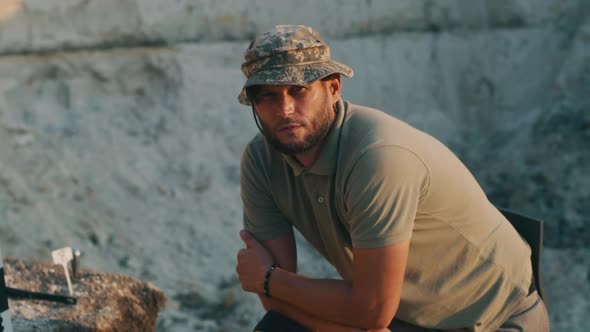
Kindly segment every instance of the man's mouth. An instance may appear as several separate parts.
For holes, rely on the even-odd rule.
[[[278,131],[283,132],[285,132],[297,129],[298,128],[303,126],[300,124],[294,123],[290,123],[292,124],[288,124],[279,126]]]

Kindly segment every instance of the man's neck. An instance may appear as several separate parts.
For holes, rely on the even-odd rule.
[[[336,111],[332,115],[331,123],[330,128],[321,141],[310,149],[302,153],[292,155],[292,157],[298,161],[304,168],[308,168],[312,167],[319,157],[321,153],[323,147],[335,124],[337,117],[336,112],[337,114],[335,103],[332,108]]]
[[[294,154],[293,157],[305,168],[310,168],[316,161],[318,159],[322,149],[324,143],[326,138],[323,139],[321,143],[318,144],[309,150],[303,153],[298,154]]]
[[[333,116],[332,123],[330,129],[326,134],[321,140],[320,142],[310,149],[302,153],[292,155],[304,168],[308,168],[312,167],[319,157],[322,151],[324,145],[328,137],[333,129],[334,124],[336,120],[336,116]]]

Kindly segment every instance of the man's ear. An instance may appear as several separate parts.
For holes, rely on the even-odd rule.
[[[328,90],[334,101],[336,101],[340,99],[341,89],[341,79],[340,75],[333,75],[327,82],[328,86]]]

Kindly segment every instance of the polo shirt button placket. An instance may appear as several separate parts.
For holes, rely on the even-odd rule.
[[[320,195],[317,199],[317,201],[319,204],[323,204],[324,202],[324,198],[321,196]]]

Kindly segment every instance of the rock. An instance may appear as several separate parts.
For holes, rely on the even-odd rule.
[[[124,275],[111,274],[82,269],[73,282],[74,295],[77,299],[77,304],[71,305],[39,300],[23,299],[9,299],[9,303],[14,331],[80,332],[91,331],[154,331],[159,310],[167,300],[161,291],[149,283]],[[19,259],[5,258],[4,263],[6,283],[8,287],[32,291],[67,295],[68,290],[62,266],[44,262],[27,262]]]
[[[590,166],[590,98],[588,94],[590,83],[590,54],[588,41],[590,37],[590,18],[586,18],[585,22],[579,24],[570,41],[567,56],[563,58],[560,71],[552,75],[551,84],[545,84],[546,89],[538,89],[536,98],[528,98],[532,102],[522,111],[505,120],[503,125],[495,126],[495,132],[488,141],[482,141],[480,148],[476,148],[477,137],[464,147],[472,152],[462,155],[483,185],[491,201],[497,205],[513,209],[545,221],[545,245],[554,248],[590,248],[590,230],[587,217],[590,212],[590,178],[587,173]],[[545,96],[538,94],[544,90]]]
[[[550,249],[544,250],[543,257],[543,262],[545,299],[550,317],[552,331],[590,331],[590,323],[587,318],[590,316],[590,303],[586,295],[590,293],[590,249]]]
[[[443,1],[423,0],[403,1],[375,0],[343,2],[339,0],[283,2],[271,0],[246,1],[238,0],[181,0],[169,2],[149,0],[5,0],[0,11],[0,53],[9,53],[88,48],[105,48],[134,45],[148,45],[192,41],[247,40],[257,33],[279,23],[304,24],[315,27],[330,37],[345,37],[386,33],[397,31],[433,31],[523,27],[570,19],[580,13],[583,2],[553,0],[531,1],[527,0],[511,1],[484,0],[478,1],[451,0]]]

